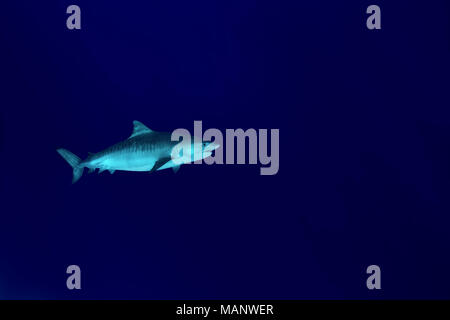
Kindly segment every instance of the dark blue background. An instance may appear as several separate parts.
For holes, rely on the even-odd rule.
[[[450,121],[449,76],[450,4],[446,1],[375,1],[382,9],[382,30],[370,31],[365,27],[367,1],[21,1],[2,2],[0,13],[1,57],[1,127],[0,298],[152,299],[269,298],[450,298],[450,210]],[[83,158],[129,136],[133,120],[140,120],[154,130],[169,131],[181,127],[193,130],[193,120],[202,120],[205,128],[280,128],[280,170],[276,176],[259,176],[259,165],[183,166],[176,175],[169,169],[152,174],[129,172],[84,176],[77,184],[71,185],[71,168],[54,150],[63,146]],[[365,285],[367,265],[378,264],[382,272],[382,291],[368,291]],[[66,290],[66,269],[72,263],[82,268],[82,291]],[[82,9],[82,30],[66,29],[66,7],[77,3]]]

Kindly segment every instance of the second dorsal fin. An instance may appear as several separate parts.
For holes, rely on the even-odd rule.
[[[130,137],[128,138],[132,138],[134,137],[142,134],[154,132],[139,121],[133,121],[133,131]]]

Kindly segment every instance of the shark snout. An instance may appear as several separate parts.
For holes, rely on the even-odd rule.
[[[208,151],[210,152],[214,150],[215,150],[220,147],[220,145],[214,142],[210,142],[204,149],[204,151],[208,152]]]

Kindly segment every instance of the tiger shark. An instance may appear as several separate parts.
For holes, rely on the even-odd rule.
[[[72,183],[77,182],[81,177],[85,168],[89,168],[89,173],[93,172],[98,168],[100,173],[107,170],[112,174],[117,170],[130,171],[145,171],[152,172],[169,168],[173,168],[174,172],[178,171],[180,165],[207,158],[212,155],[212,151],[218,148],[220,145],[214,142],[204,141],[200,138],[195,136],[187,141],[172,141],[171,133],[154,131],[138,121],[133,121],[133,132],[129,138],[111,146],[97,153],[90,153],[86,159],[82,160],[77,156],[68,150],[60,148],[56,151],[70,164],[73,169],[73,174]]]

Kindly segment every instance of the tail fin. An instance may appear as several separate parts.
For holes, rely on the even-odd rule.
[[[57,149],[57,152],[72,166],[73,170],[73,176],[72,183],[74,183],[78,181],[81,177],[83,173],[84,167],[80,167],[79,165],[81,161],[81,159],[74,154],[69,151],[65,149],[59,148],[61,149]]]

